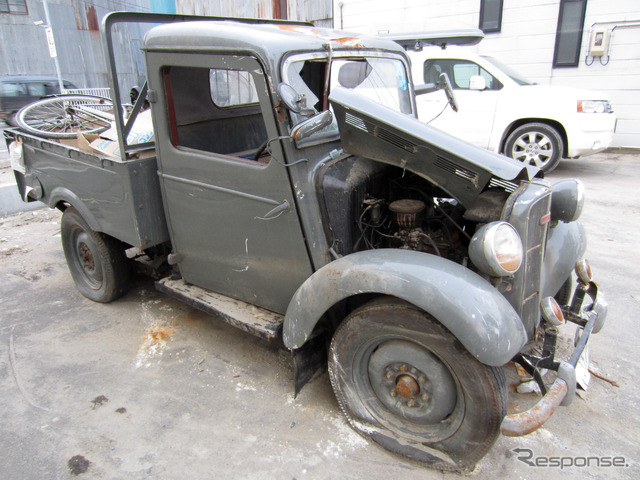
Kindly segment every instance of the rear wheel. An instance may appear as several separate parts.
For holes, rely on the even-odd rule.
[[[73,279],[80,293],[91,300],[104,303],[117,299],[125,293],[128,287],[130,270],[129,263],[124,251],[124,247],[121,242],[109,236],[92,230],[76,209],[70,207],[65,210],[61,222],[61,232],[62,244],[66,260]]]
[[[502,369],[484,366],[468,353],[456,338],[431,316],[407,304],[394,301],[369,304],[354,312],[340,325],[333,338],[329,358],[329,370],[332,384],[339,403],[353,428],[393,452],[443,470],[469,471],[485,455],[500,433],[500,426],[506,412],[506,381]]]
[[[564,147],[562,138],[556,130],[548,125],[537,122],[521,125],[509,135],[505,144],[505,154],[528,165],[532,165],[542,169],[544,172],[549,172],[556,168],[562,156]]]

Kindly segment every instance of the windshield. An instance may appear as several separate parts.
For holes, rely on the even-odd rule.
[[[485,59],[505,73],[513,80],[520,85],[533,85],[534,83],[526,79],[519,73],[514,69],[502,63],[496,59],[492,57],[488,56],[481,57]]]
[[[331,63],[331,70],[329,82],[329,92],[336,87],[347,88],[398,112],[409,115],[413,115],[412,105],[407,74],[404,63],[399,59],[384,57],[346,57],[334,56]],[[298,56],[286,62],[284,69],[284,82],[292,86],[296,92],[305,96],[307,108],[313,109],[315,113],[329,108],[328,98],[324,97],[327,65],[327,57],[324,55]],[[334,118],[333,123],[316,134],[314,138],[338,135],[337,123]],[[292,127],[309,117],[292,113]]]

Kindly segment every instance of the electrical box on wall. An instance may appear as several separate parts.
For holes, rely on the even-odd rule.
[[[603,28],[597,28],[592,31],[591,38],[589,46],[589,55],[595,57],[600,57],[604,56],[607,52],[608,45],[610,33],[609,29]]]

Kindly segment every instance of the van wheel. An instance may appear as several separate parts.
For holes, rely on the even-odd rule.
[[[65,210],[61,222],[61,232],[62,244],[66,260],[71,274],[77,288],[83,296],[93,301],[105,303],[115,300],[124,294],[128,288],[130,267],[121,242],[105,234],[93,231],[75,208],[71,207]]]
[[[507,395],[506,380],[502,369],[483,365],[472,356],[452,334],[431,316],[406,303],[394,302],[370,303],[348,316],[334,334],[329,353],[329,372],[333,388],[342,409],[353,428],[393,452],[442,470],[470,471],[488,451],[500,433],[500,425],[506,413]]]
[[[562,156],[564,145],[562,138],[556,130],[546,124],[540,123],[529,123],[516,128],[508,137],[505,146],[505,154],[528,165],[532,165],[542,169],[544,172],[549,172],[556,168]]]

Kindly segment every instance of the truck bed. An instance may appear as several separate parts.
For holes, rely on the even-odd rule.
[[[142,250],[169,240],[157,174],[156,156],[152,156],[124,161],[84,151],[75,147],[30,135],[15,129],[6,131],[4,136],[22,142],[25,173],[14,171],[21,196],[25,201],[40,201],[52,208],[61,207],[64,203],[75,207],[85,219],[93,230],[107,234]],[[29,187],[33,189],[25,199]]]

